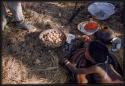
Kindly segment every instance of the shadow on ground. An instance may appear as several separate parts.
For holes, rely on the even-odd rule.
[[[12,80],[19,80],[17,79],[18,77],[20,81],[14,83],[22,83],[22,81],[20,80],[24,79],[24,81],[28,79],[30,79],[34,76],[37,78],[36,81],[40,81],[37,83],[63,83],[67,80],[66,71],[59,67],[58,60],[59,55],[56,53],[60,52],[61,49],[60,48],[54,49],[45,48],[42,44],[38,37],[41,31],[46,30],[46,26],[44,22],[49,19],[50,19],[54,22],[61,27],[62,26],[64,26],[62,30],[70,29],[69,30],[69,32],[73,33],[82,34],[77,29],[77,24],[83,20],[87,19],[86,16],[88,16],[87,8],[83,9],[70,25],[65,26],[66,23],[70,16],[71,16],[74,5],[66,6],[64,3],[64,7],[62,7],[52,3],[42,2],[30,2],[32,3],[28,5],[29,2],[26,2],[25,8],[32,10],[25,13],[26,21],[33,25],[37,27],[38,31],[33,33],[25,31],[20,30],[16,30],[16,28],[10,25],[10,27],[11,31],[3,34],[3,41],[2,52],[3,62],[4,60],[3,68],[5,68],[4,75],[3,79],[5,79],[6,83],[13,83],[14,81]],[[123,27],[121,25],[120,30],[116,29],[120,27],[118,25],[121,24],[120,19],[118,22],[117,20],[119,17],[114,15],[113,17],[115,20],[113,23],[112,20],[112,19],[108,21],[110,21],[113,27],[113,30],[121,32]],[[20,63],[18,64],[16,64],[20,66],[13,65],[12,68],[9,68],[12,63],[14,63],[14,59],[18,60]],[[91,1],[86,4],[83,4],[86,8],[90,2],[91,3]],[[24,72],[20,72],[19,74],[16,74],[17,72],[25,70]],[[23,78],[18,76],[20,75],[24,76]],[[19,65],[21,65],[25,66],[25,68],[24,68],[21,66]],[[48,80],[42,80],[43,78]],[[11,75],[11,76],[9,79],[8,77]],[[24,73],[25,75],[25,76],[23,75]],[[116,22],[116,21],[117,21],[117,25]],[[11,61],[9,60],[12,59]]]

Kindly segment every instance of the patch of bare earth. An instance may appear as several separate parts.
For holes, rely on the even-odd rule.
[[[87,10],[86,11],[89,1],[82,5],[85,5],[85,9],[82,10],[80,14],[76,17],[71,25],[66,25],[67,21],[71,15],[74,7],[74,2],[66,2],[68,3],[62,2],[23,2],[24,13],[25,17],[25,21],[33,25],[37,28],[37,32],[30,32],[22,30],[17,30],[14,25],[10,23],[9,26],[9,30],[5,32],[3,32],[2,55],[2,69],[3,67],[2,76],[2,83],[5,84],[38,84],[59,83],[64,83],[68,80],[67,79],[66,71],[58,65],[59,56],[61,56],[57,53],[60,52],[61,48],[52,49],[46,48],[41,44],[41,42],[38,37],[39,37],[40,32],[45,31],[43,30],[49,29],[47,26],[48,22],[52,27],[53,28],[58,28],[63,30],[65,34],[69,32],[72,32],[77,34],[81,34],[77,29],[77,25],[80,21],[84,21],[88,18],[84,17],[88,15]],[[123,27],[122,23],[118,20],[121,16],[113,15],[108,24],[112,24],[112,28],[123,40]],[[122,49],[116,53],[119,61],[122,66],[123,56],[123,49]],[[119,4],[123,5],[120,3],[119,3]]]

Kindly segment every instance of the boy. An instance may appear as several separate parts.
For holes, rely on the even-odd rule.
[[[99,41],[93,41],[89,44],[88,48],[84,49],[80,49],[82,50],[78,53],[82,56],[80,58],[78,54],[77,55],[73,55],[75,56],[69,60],[67,59],[62,59],[62,61],[69,70],[76,75],[77,81],[79,83],[88,83],[88,81],[87,76],[91,74],[93,74],[97,75],[92,77],[96,78],[94,77],[98,76],[97,79],[98,79],[96,83],[123,83],[121,75],[117,72],[110,61],[111,59],[110,60],[110,55],[108,49],[104,44]]]

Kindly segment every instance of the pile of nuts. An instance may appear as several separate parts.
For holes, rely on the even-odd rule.
[[[50,30],[47,30],[43,32],[40,34],[40,38],[45,45],[45,46],[54,47],[59,47],[62,43],[64,41],[63,38],[64,37],[63,33],[57,30],[53,29],[48,29]]]

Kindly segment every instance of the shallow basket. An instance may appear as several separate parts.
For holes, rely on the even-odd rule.
[[[65,35],[61,30],[55,29],[50,29],[46,30],[42,32],[41,33],[39,36],[40,41],[41,40],[45,47],[54,48],[59,47],[64,44],[66,40],[66,36]],[[51,34],[51,32],[52,32],[55,31],[61,34],[61,40],[63,40],[59,43],[57,43],[53,44],[52,42],[48,43],[47,42],[43,40],[43,38],[44,40],[43,35],[48,33]]]

